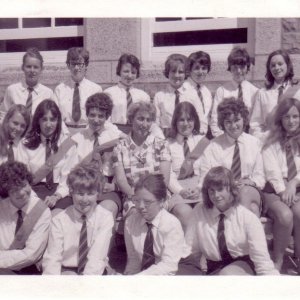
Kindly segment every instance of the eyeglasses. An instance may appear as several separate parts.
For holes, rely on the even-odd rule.
[[[150,201],[133,198],[132,200],[136,206],[140,206],[143,202],[144,207],[146,208],[150,207],[153,203],[156,203],[156,201]]]
[[[75,68],[77,66],[79,68],[83,68],[85,65],[85,63],[78,63],[70,62],[72,63],[68,63],[68,67],[69,66],[73,68]]]

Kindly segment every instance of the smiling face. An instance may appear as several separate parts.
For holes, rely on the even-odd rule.
[[[27,56],[23,65],[22,64],[22,69],[25,75],[25,80],[27,85],[31,87],[34,87],[38,82],[43,69],[41,61],[38,58]]]
[[[133,67],[130,63],[124,63],[126,64],[122,64],[120,71],[120,82],[127,87],[133,86],[132,85],[137,77],[137,69]]]
[[[98,192],[96,189],[91,188],[91,189],[70,190],[70,193],[72,197],[73,201],[74,208],[81,214],[87,215],[89,213],[93,211],[96,207],[97,206]]]
[[[88,120],[88,123],[90,128],[93,132],[98,131],[102,129],[106,120],[106,112],[97,108],[94,107],[89,109],[89,112],[87,116]]]
[[[13,190],[8,191],[8,194],[11,202],[16,208],[21,209],[30,201],[31,188],[28,182],[27,181],[23,181],[25,182],[19,187],[11,189]]]
[[[234,81],[238,83],[238,84],[245,80],[247,72],[247,65],[237,65],[235,64],[230,66],[230,71],[232,75]]]
[[[208,195],[210,200],[213,204],[219,211],[223,212],[230,208],[233,204],[234,200],[233,196],[230,191],[228,187],[220,186],[222,187],[212,187],[208,188]]]
[[[54,116],[50,110],[49,110],[40,118],[39,123],[41,133],[45,138],[49,138],[53,135],[56,130],[58,123],[58,118]]]
[[[162,202],[161,202],[151,193],[146,189],[144,188],[140,188],[142,189],[137,190],[133,199],[137,209],[146,221],[152,221],[156,216],[158,214],[162,207]]]
[[[186,112],[182,112],[181,116],[178,119],[176,125],[178,134],[179,134],[185,137],[189,137],[193,133],[195,122],[190,115]]]
[[[71,75],[72,80],[77,83],[80,83],[83,79],[85,76],[87,71],[87,67],[84,61],[84,59],[85,58],[81,57],[77,60],[71,60],[67,65]]]
[[[244,121],[240,113],[236,115],[232,114],[227,118],[224,121],[224,129],[225,133],[229,135],[231,138],[236,139],[241,135],[244,129]]]
[[[132,123],[132,130],[133,134],[142,138],[146,138],[149,133],[151,125],[152,125],[153,121],[149,112],[142,110],[138,111],[137,111],[133,118]]]
[[[16,111],[8,121],[7,125],[9,137],[14,140],[17,139],[17,140],[21,138],[22,134],[23,135],[27,125],[25,120],[23,116],[18,112]]]
[[[169,82],[171,86],[175,89],[177,89],[181,87],[184,82],[185,78],[185,73],[184,64],[180,62],[178,62],[178,63],[171,66],[168,76]]]
[[[200,84],[204,81],[208,73],[208,67],[200,64],[198,63],[194,63],[196,64],[193,64],[190,74],[191,79],[195,82],[195,83]]]
[[[275,82],[279,84],[285,81],[285,77],[287,74],[287,70],[288,68],[286,63],[282,55],[278,54],[272,57],[270,61],[269,68],[271,73],[274,78]]]
[[[282,125],[287,134],[292,134],[296,132],[299,127],[300,123],[300,119],[299,112],[296,106],[292,106],[289,110],[282,118]]]

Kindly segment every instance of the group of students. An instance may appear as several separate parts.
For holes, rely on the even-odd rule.
[[[133,86],[140,73],[140,62],[133,54],[123,54],[118,61],[116,73],[119,77],[119,83],[102,92],[102,88],[85,77],[89,62],[89,54],[86,49],[75,47],[68,50],[66,63],[71,75],[53,91],[39,82],[43,67],[43,59],[37,48],[30,48],[23,57],[24,81],[8,86],[0,109],[5,114],[0,130],[0,274],[114,274],[107,259],[115,231],[116,220],[123,222],[127,259],[124,274],[180,275],[191,274],[279,274],[282,266],[284,254],[293,232],[294,240],[294,260],[300,273],[300,203],[299,199],[300,173],[300,102],[292,64],[288,53],[280,49],[269,54],[266,66],[266,88],[258,89],[245,79],[250,69],[251,60],[246,48],[235,47],[228,56],[228,70],[232,75],[232,80],[217,89],[214,98],[203,82],[211,68],[210,56],[202,51],[192,53],[188,58],[180,54],[172,54],[167,58],[163,72],[168,81],[164,90],[156,93],[152,101],[147,93]],[[263,214],[273,220],[273,247],[271,260],[263,227],[259,218]]]

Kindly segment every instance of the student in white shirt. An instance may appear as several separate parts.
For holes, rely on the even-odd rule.
[[[49,209],[38,199],[32,195],[31,187],[32,175],[23,163],[19,162],[6,162],[0,165],[0,194],[5,198],[0,201],[0,274],[17,274],[24,275],[41,274],[35,265],[42,256],[47,244],[51,219],[51,215]]]
[[[196,206],[193,211],[188,229],[185,237],[188,245],[193,256],[197,258],[202,253],[207,260],[207,273],[211,275],[278,275],[279,273],[274,266],[268,251],[264,230],[260,221],[251,211],[239,204],[238,195],[238,188],[231,172],[226,168],[219,166],[211,169],[207,174],[204,180],[202,191],[204,202]]]
[[[293,98],[284,98],[278,105],[276,109],[271,129],[263,149],[263,156],[266,178],[268,183],[264,190],[265,205],[267,213],[273,220],[273,235],[274,239],[273,248],[273,257],[276,267],[280,270],[282,265],[284,253],[289,241],[293,229],[295,247],[295,254],[298,274],[300,274],[300,178],[300,105],[300,101]]]
[[[249,114],[248,110],[245,104],[242,100],[237,100],[233,97],[225,100],[218,106],[218,122],[224,133],[211,141],[209,145],[205,150],[203,155],[195,162],[194,166],[196,174],[200,173],[199,188],[202,187],[203,180],[208,171],[213,167],[222,166],[232,170],[238,166],[233,162],[239,162],[240,166],[234,174],[239,187],[240,203],[259,216],[261,211],[261,201],[260,190],[265,186],[265,181],[262,158],[261,151],[261,144],[258,139],[244,132],[244,130],[248,124],[249,120],[248,118]],[[239,150],[239,155],[235,155],[237,150]]]
[[[266,80],[265,87],[259,90],[256,97],[250,121],[250,133],[259,138],[264,142],[267,136],[275,109],[281,98],[281,95],[287,91],[292,86],[298,83],[297,81],[293,80],[294,74],[292,62],[287,51],[279,49],[269,54],[266,65]]]
[[[30,115],[26,107],[20,104],[14,104],[8,111],[5,116],[3,122],[0,126],[0,164],[8,160],[11,161],[19,159],[19,153],[21,146],[21,140],[24,136],[30,124]]]
[[[52,219],[50,235],[48,245],[45,253],[43,257],[43,274],[52,275],[102,275],[105,271],[108,261],[107,256],[114,223],[111,213],[99,205],[97,205],[98,195],[101,189],[101,178],[98,171],[88,166],[79,166],[72,170],[68,177],[67,181],[73,204],[59,213]]]
[[[171,126],[170,138],[168,140],[169,147],[171,155],[171,171],[169,185],[169,189],[173,195],[168,204],[168,210],[176,216],[180,221],[184,230],[186,229],[191,211],[194,204],[200,201],[200,191],[197,186],[198,184],[198,177],[194,175],[193,163],[203,152],[209,142],[205,136],[199,134],[200,128],[200,122],[195,108],[190,102],[181,102],[175,109]]]
[[[29,48],[26,52],[23,57],[22,69],[25,78],[20,82],[12,84],[7,87],[2,105],[1,110],[6,113],[13,104],[21,104],[27,107],[29,113],[33,115],[34,112],[39,103],[45,99],[53,99],[53,91],[49,88],[40,83],[39,80],[43,70],[43,58],[37,48]]]
[[[232,81],[226,83],[217,89],[215,94],[211,120],[212,133],[214,137],[222,134],[222,130],[217,126],[217,108],[220,103],[226,98],[233,98],[242,100],[245,104],[251,114],[253,107],[256,94],[259,89],[246,80],[247,74],[250,69],[251,60],[249,55],[246,49],[239,47],[234,47],[228,57],[228,70],[232,76]],[[245,130],[248,131],[248,126]]]
[[[212,112],[213,101],[211,93],[208,88],[204,84],[204,82],[208,73],[210,72],[211,68],[211,60],[209,54],[203,51],[199,51],[190,54],[187,60],[187,74],[188,78],[184,83],[184,87],[191,90],[194,93],[196,93],[198,100],[197,106],[201,109],[204,117],[200,120],[201,124],[200,129],[201,134],[207,135],[210,140],[212,137],[210,126],[211,110]]]
[[[38,105],[33,116],[31,129],[26,135],[23,146],[20,150],[19,160],[25,163],[33,174],[36,175],[39,169],[46,164],[47,159],[56,153],[64,150],[60,149],[67,138],[62,131],[62,119],[60,111],[56,103],[50,99],[46,99]],[[57,207],[60,200],[64,198],[68,195],[68,189],[66,183],[67,176],[70,171],[72,161],[76,151],[74,142],[66,151],[65,153],[61,153],[60,159],[56,165],[52,166],[52,169],[39,178],[34,177],[34,183],[32,187],[36,193],[50,208]],[[65,200],[59,204],[63,205]]]
[[[200,109],[199,101],[197,95],[183,85],[186,78],[186,56],[179,54],[171,54],[167,59],[165,63],[164,75],[169,80],[167,87],[163,90],[156,93],[154,97],[154,104],[157,110],[157,115],[156,122],[164,132],[165,136],[167,137],[170,130],[172,117],[177,104],[183,101],[187,101],[192,103],[195,107],[197,111],[200,121],[204,118],[202,109]]]
[[[54,95],[61,112],[63,120],[71,133],[75,133],[86,127],[87,123],[85,108],[85,104],[88,97],[96,93],[102,92],[101,86],[87,79],[86,74],[89,62],[89,53],[86,49],[79,47],[73,47],[68,50],[66,63],[70,73],[70,75],[65,82],[60,83],[54,90]]]
[[[125,239],[127,255],[127,262],[124,274],[129,275],[137,274],[140,275],[174,275],[178,268],[178,262],[184,255],[185,244],[184,235],[180,222],[163,208],[163,203],[166,199],[167,195],[167,188],[164,182],[163,176],[159,174],[155,175],[151,174],[140,178],[135,187],[135,194],[133,199],[137,209],[134,213],[127,218],[125,224]]]

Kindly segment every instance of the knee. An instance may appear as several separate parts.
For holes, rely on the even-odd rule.
[[[278,212],[278,213],[275,217],[274,221],[278,223],[282,226],[286,227],[290,227],[293,223],[293,214],[291,210],[287,207]]]
[[[109,200],[104,200],[102,201],[101,201],[99,205],[100,205],[104,208],[108,210],[112,213],[114,219],[116,219],[117,214],[118,212],[118,208],[117,204],[113,201]]]
[[[179,218],[188,218],[191,212],[192,212],[192,208],[187,204],[179,204],[181,205],[177,205],[172,209],[172,213]]]

